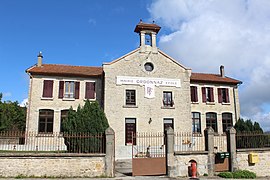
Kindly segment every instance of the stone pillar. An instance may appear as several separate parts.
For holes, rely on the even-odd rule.
[[[152,46],[152,52],[154,53],[158,53],[157,47],[156,44],[156,32],[151,32],[151,36]]]
[[[230,154],[229,162],[230,166],[230,171],[233,172],[239,168],[237,168],[237,164],[236,157],[237,159],[236,146],[236,130],[232,127],[231,127],[226,130],[227,132],[227,144],[228,148],[227,146],[228,151]]]
[[[105,132],[106,138],[106,148],[105,165],[105,170],[106,176],[110,177],[114,177],[115,165],[115,134],[114,130],[110,127],[108,127]]]
[[[145,33],[146,32],[142,31],[140,33],[140,52],[145,52]]]
[[[213,176],[215,171],[215,162],[214,145],[214,129],[213,131],[212,127],[208,127],[204,130],[205,136],[205,150],[208,151],[208,164],[207,162],[208,170],[208,174],[209,176]]]
[[[176,176],[175,173],[174,155],[174,130],[170,127],[166,129],[166,145],[167,161],[167,175],[170,177],[174,177]]]

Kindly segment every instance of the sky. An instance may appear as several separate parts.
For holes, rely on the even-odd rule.
[[[219,66],[224,64],[226,75],[242,81],[243,83],[239,88],[241,116],[246,119],[251,119],[260,123],[264,130],[270,130],[270,19],[270,0],[151,0],[75,0],[0,0],[0,61],[1,65],[0,78],[0,90],[3,94],[3,100],[17,101],[22,104],[26,102],[28,95],[29,76],[24,71],[36,63],[38,52],[42,51],[44,57],[43,62],[49,64],[62,64],[92,66],[101,66],[103,62],[109,62],[133,50],[139,46],[139,37],[134,31],[135,26],[141,19],[145,22],[151,23],[153,20],[162,27],[158,35],[158,47],[184,65],[191,68],[193,72],[219,73]]]

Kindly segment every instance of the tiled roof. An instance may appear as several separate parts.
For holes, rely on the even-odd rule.
[[[103,68],[101,67],[80,66],[63,65],[55,64],[54,64],[42,64],[42,66],[40,67],[34,66],[26,70],[26,72],[28,72],[34,75],[39,75],[64,76],[82,77],[97,76],[101,76],[103,73]]]
[[[155,24],[150,24],[141,22],[137,24],[134,31],[135,32],[139,33],[140,31],[145,30],[151,30],[157,33],[158,33],[161,28],[161,27]]]
[[[191,76],[190,81],[192,82],[213,83],[231,84],[241,84],[242,82],[238,80],[227,77],[221,77],[221,75],[219,74],[212,74],[196,73],[192,73]]]

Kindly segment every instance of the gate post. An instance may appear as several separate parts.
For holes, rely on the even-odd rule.
[[[166,129],[166,150],[167,166],[167,175],[170,177],[175,177],[176,175],[175,176],[174,154],[174,129],[173,131],[172,127],[170,127]]]
[[[227,131],[227,144],[228,148],[227,146],[228,151],[230,154],[229,163],[230,171],[233,172],[236,170],[237,170],[237,163],[236,159],[237,155],[236,150],[236,131],[233,127],[229,127],[226,131]]]
[[[110,127],[108,127],[105,132],[106,138],[106,148],[105,165],[105,172],[106,176],[110,177],[114,177],[115,165],[115,134],[114,130]]]
[[[214,145],[214,131],[212,127],[208,127],[204,130],[205,136],[205,150],[208,151],[208,161],[207,165],[208,167],[208,174],[209,176],[213,176],[215,171],[215,162]]]

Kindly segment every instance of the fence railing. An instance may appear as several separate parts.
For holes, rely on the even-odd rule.
[[[236,148],[239,149],[257,148],[270,148],[270,134],[267,134],[259,132],[245,132],[241,133],[237,133],[236,136]]]
[[[49,133],[43,134],[35,132],[16,132],[6,131],[4,132],[0,132],[0,152],[11,151],[37,152],[47,152],[70,153],[105,153],[105,137],[104,133],[93,135],[89,133]]]
[[[205,151],[205,138],[201,135],[203,134],[195,134],[191,132],[175,132],[174,144],[174,150],[177,151]]]
[[[227,137],[226,135],[218,134],[219,135],[214,135],[214,151],[217,152],[227,152]]]
[[[133,158],[146,158],[153,157],[151,158],[158,157],[165,157],[166,148],[165,145],[166,144],[165,141],[166,141],[165,134],[162,132],[138,132],[132,134],[132,139],[137,141],[134,143],[133,144],[132,150]]]

